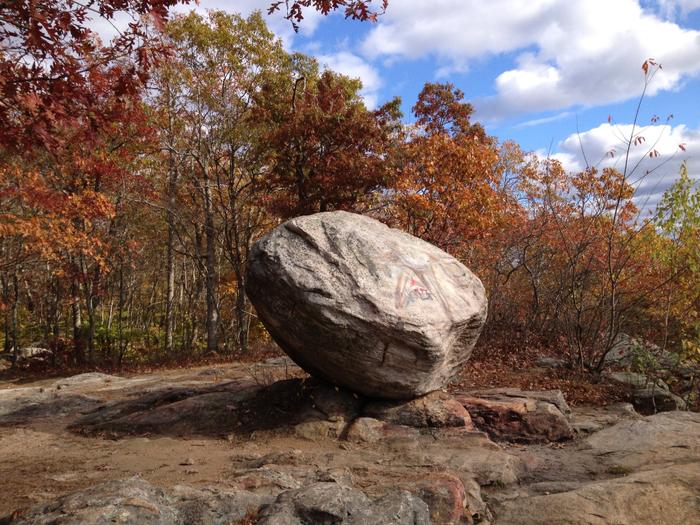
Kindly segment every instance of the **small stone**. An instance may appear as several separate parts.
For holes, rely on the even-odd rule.
[[[393,424],[419,428],[443,428],[448,427],[473,428],[469,413],[461,403],[445,392],[435,391],[426,395],[407,401],[371,401],[363,408],[363,415]]]
[[[436,525],[450,525],[464,523],[469,515],[466,511],[467,499],[464,484],[455,474],[444,473],[446,474],[434,475],[417,483],[413,487],[408,489],[427,504],[430,512],[431,524]]]
[[[555,368],[562,368],[566,366],[566,362],[562,359],[555,358],[546,356],[541,356],[536,361],[536,365],[540,367],[557,369]]]
[[[341,421],[309,420],[295,425],[294,430],[295,434],[303,439],[314,440],[332,438],[338,438],[341,434],[344,427],[345,423]]]

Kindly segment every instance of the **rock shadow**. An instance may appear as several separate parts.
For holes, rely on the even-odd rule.
[[[282,430],[313,418],[324,419],[326,415],[315,409],[314,394],[321,386],[314,378],[280,380],[265,387],[248,380],[239,380],[203,387],[169,388],[152,391],[131,399],[108,403],[78,419],[69,428],[76,433],[116,438],[127,435],[157,435],[183,437],[224,437],[232,435],[248,436],[254,432]]]
[[[0,399],[0,427],[4,427],[30,424],[33,420],[69,416],[76,413],[86,413],[99,407],[102,403],[97,399],[79,394],[71,394],[58,396],[51,393],[46,393],[41,389],[33,389],[37,392],[30,392],[23,395],[7,399]]]

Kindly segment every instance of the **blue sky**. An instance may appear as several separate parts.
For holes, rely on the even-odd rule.
[[[651,83],[639,119],[646,126],[654,114],[662,119],[644,131],[645,143],[632,151],[634,159],[644,159],[651,144],[662,154],[658,159],[642,161],[639,172],[654,171],[639,184],[644,206],[651,206],[676,175],[681,161],[688,161],[691,175],[700,176],[700,0],[441,0],[390,0],[389,8],[376,24],[347,21],[339,14],[326,17],[310,11],[296,35],[280,13],[266,17],[271,28],[283,39],[288,49],[315,55],[324,66],[363,80],[365,101],[372,107],[400,95],[407,121],[411,120],[410,109],[425,82],[446,81],[454,83],[476,107],[476,119],[484,123],[489,133],[503,140],[514,139],[526,150],[556,157],[572,170],[583,168],[582,147],[590,164],[620,165],[622,145],[619,137],[629,133],[644,79],[640,66],[646,58],[654,58],[663,66]],[[266,10],[270,0],[201,0],[196,10],[223,9],[248,13],[255,9]],[[605,157],[609,150],[616,150],[615,157]],[[664,126],[669,113],[675,117]]]

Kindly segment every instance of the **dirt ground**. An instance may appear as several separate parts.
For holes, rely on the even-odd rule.
[[[34,418],[23,424],[0,427],[0,516],[68,492],[110,480],[137,475],[160,486],[170,486],[179,484],[202,485],[225,483],[233,467],[233,458],[259,454],[262,446],[266,453],[293,450],[318,449],[319,444],[287,436],[263,442],[253,434],[246,442],[219,437],[128,436],[116,439],[80,435],[66,429],[76,418],[76,414],[65,417]],[[246,379],[270,382],[274,378],[262,370],[257,374],[252,366],[239,364],[216,367],[216,380]],[[150,379],[154,385],[190,380],[194,383],[211,381],[211,377],[198,375],[211,368],[197,367],[191,369],[158,372],[157,379]],[[114,400],[125,394],[123,390],[114,392],[103,391],[98,394],[102,400]],[[20,385],[24,387],[48,387],[55,379]],[[16,388],[17,384],[10,382],[0,382],[0,389]],[[90,385],[78,390],[92,394]]]

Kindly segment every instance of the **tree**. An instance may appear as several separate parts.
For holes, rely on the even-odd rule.
[[[305,9],[310,8],[315,9],[326,15],[330,12],[337,9],[343,9],[346,18],[362,21],[375,21],[378,15],[384,12],[388,6],[388,0],[378,0],[379,9],[372,9],[372,0],[301,0],[295,1],[285,0],[272,2],[268,12],[271,13],[280,9],[284,4],[286,11],[285,17],[292,22],[295,29],[298,29],[298,24],[303,20],[303,16]]]
[[[271,194],[268,202],[274,212],[284,218],[309,213],[339,209],[359,209],[361,200],[386,185],[389,174],[385,160],[394,144],[394,138],[399,117],[399,100],[394,100],[373,111],[367,109],[359,96],[360,82],[328,71],[317,75],[315,63],[305,64],[296,65],[289,78],[285,95],[270,111],[269,118],[274,123],[266,142],[270,147],[270,176]]]
[[[149,338],[156,294],[157,262],[147,273],[134,269],[133,260],[152,261],[161,239],[152,217],[133,204],[153,200],[148,174],[156,165],[150,143],[154,136],[152,123],[146,120],[142,102],[148,77],[155,71],[164,71],[165,58],[172,56],[170,46],[159,34],[167,22],[168,10],[180,0],[57,0],[19,1],[0,5],[0,260],[1,308],[5,310],[5,345],[17,346],[30,333],[21,331],[22,316],[41,317],[46,341],[72,329],[75,351],[81,355],[85,347],[92,358],[98,336],[103,343],[113,321],[112,306],[118,293],[119,356],[125,355],[129,328],[123,329],[123,318]],[[237,157],[225,177],[220,165],[215,178],[208,178],[196,191],[208,204],[202,229],[196,220],[192,229],[206,243],[189,243],[206,254],[210,271],[221,255],[240,266],[246,258],[245,247],[258,232],[262,206],[239,207],[253,191],[247,181],[258,176],[264,165],[252,157],[253,148],[234,150],[242,144],[235,135],[247,126],[260,136],[248,109],[239,114],[219,112],[225,119],[214,123],[219,137]],[[193,157],[178,157],[173,153],[178,144],[169,142],[167,223],[169,232],[167,274],[166,348],[173,348],[176,242],[175,202],[184,196],[177,184],[184,167],[192,168]],[[323,1],[286,2],[289,20],[300,21],[302,9],[330,10],[345,8],[347,17],[361,20],[375,17],[367,2]],[[191,266],[184,264],[180,291],[186,290],[189,305],[198,303],[197,279],[190,279]],[[96,17],[112,25],[118,34],[111,42],[102,42],[89,28]],[[244,311],[243,283],[239,279],[235,293],[239,311]],[[216,270],[207,272],[211,297],[217,284]],[[242,61],[250,50],[250,42],[240,40]],[[133,21],[120,28],[115,24],[124,15]],[[29,283],[41,285],[46,293],[33,292]],[[140,241],[157,243],[146,249]],[[171,135],[183,130],[174,126]],[[270,42],[257,40],[263,48]],[[234,116],[235,126],[226,124]],[[102,305],[108,300],[108,314]],[[209,316],[216,316],[213,304]]]
[[[662,348],[666,349],[671,341],[686,354],[696,360],[700,361],[700,282],[700,192],[695,181],[690,178],[685,162],[680,168],[679,178],[664,193],[656,208],[654,225],[660,234],[653,254],[660,260],[665,274],[679,276],[674,280],[664,284],[664,304],[662,309],[663,339]]]
[[[89,0],[83,3],[57,0],[42,0],[37,2],[17,1],[0,6],[0,94],[3,101],[0,106],[0,201],[4,212],[0,218],[0,236],[23,246],[18,259],[6,261],[14,273],[21,272],[27,260],[43,259],[49,261],[51,271],[70,278],[76,347],[81,348],[80,294],[82,289],[89,320],[87,343],[89,352],[93,350],[94,306],[99,294],[98,280],[106,267],[105,245],[99,237],[114,216],[114,203],[108,195],[127,172],[128,142],[148,137],[141,113],[139,93],[144,77],[165,51],[147,38],[140,23],[132,24],[113,41],[104,46],[88,28],[90,16],[99,16],[109,21],[119,12],[163,20],[174,0],[117,1],[107,0]]]
[[[405,142],[397,150],[394,162],[396,172],[392,189],[391,219],[409,232],[457,255],[465,255],[470,241],[483,237],[499,220],[506,203],[498,189],[501,178],[497,145],[494,140],[486,135],[481,125],[471,123],[470,118],[473,112],[471,105],[462,101],[463,93],[450,84],[429,84],[422,90],[413,109],[417,122]]]
[[[236,344],[241,352],[246,350],[249,323],[245,293],[245,267],[250,246],[263,230],[267,220],[259,203],[263,174],[269,146],[263,139],[268,124],[264,118],[265,92],[277,93],[290,62],[279,41],[269,32],[260,14],[256,13],[247,18],[212,10],[206,19],[194,13],[174,19],[166,28],[178,56],[159,75],[159,98],[155,102],[163,114],[163,145],[168,159],[167,208],[170,238],[168,252],[172,254],[174,220],[179,220],[179,235],[189,236],[193,258],[205,279],[207,312],[206,319],[208,351],[217,349],[222,292],[234,294]],[[230,266],[235,278],[228,286],[221,282],[221,256]],[[179,189],[181,206],[176,202],[178,190],[173,187],[174,170],[178,172],[178,184],[188,190]],[[188,200],[202,213],[199,217],[188,213]],[[197,240],[200,225],[204,241],[202,246]],[[174,278],[169,272],[168,283]]]
[[[114,66],[112,86],[116,94],[123,94],[138,88],[145,80],[150,69],[168,54],[148,30],[144,19],[150,19],[160,28],[166,22],[169,8],[181,3],[187,4],[190,0],[87,0],[80,2],[69,0],[19,0],[0,4],[0,85],[0,143],[6,147],[14,145],[21,149],[33,144],[50,142],[54,126],[80,116],[75,110],[89,103],[85,88],[92,70]],[[358,20],[375,20],[378,12],[371,8],[371,0],[290,0],[283,2],[271,2],[269,12],[286,7],[286,17],[296,25],[302,20],[304,9],[311,8],[326,14],[337,9],[344,9],[346,17]],[[118,36],[110,43],[102,44],[89,26],[93,18],[101,18],[118,30]],[[129,15],[133,21],[119,29],[113,22],[118,15]],[[131,59],[120,67],[118,63],[127,58]],[[387,1],[383,0],[380,9],[386,9]]]

